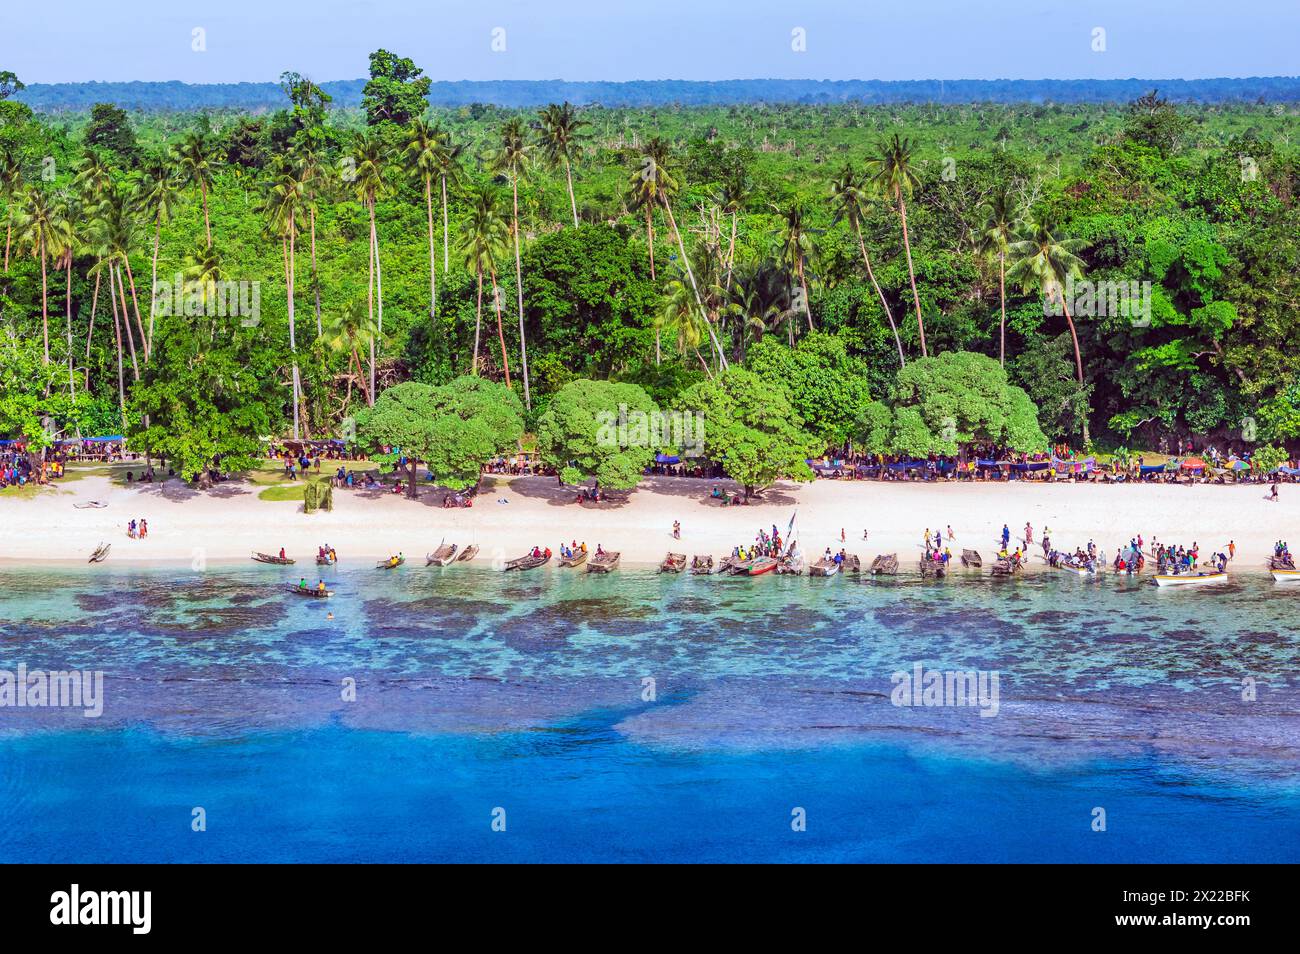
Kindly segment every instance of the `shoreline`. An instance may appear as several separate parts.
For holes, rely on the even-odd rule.
[[[305,515],[300,502],[258,499],[266,485],[236,480],[201,493],[176,480],[124,487],[99,474],[82,476],[24,499],[0,497],[0,565],[88,566],[86,558],[101,541],[113,545],[106,565],[237,565],[250,562],[253,551],[276,553],[283,546],[300,571],[315,570],[314,553],[324,543],[335,547],[344,566],[403,552],[412,567],[442,541],[480,546],[475,566],[515,558],[536,545],[553,549],[573,541],[620,552],[623,567],[657,567],[667,552],[721,556],[775,525],[785,539],[791,516],[807,563],[829,548],[859,555],[865,568],[878,553],[897,553],[902,575],[915,572],[923,531],[943,530],[957,575],[962,548],[976,549],[989,567],[1004,523],[1012,530],[1012,548],[1021,540],[1026,520],[1035,528],[1026,573],[1049,571],[1040,556],[1042,531],[1048,526],[1055,547],[1067,551],[1095,541],[1107,566],[1117,549],[1141,533],[1148,549],[1154,541],[1200,547],[1205,555],[1237,545],[1230,572],[1267,575],[1266,561],[1277,538],[1285,539],[1295,503],[1286,491],[1279,503],[1266,502],[1256,486],[1133,486],[1023,482],[941,483],[819,480],[808,484],[778,483],[750,506],[720,507],[708,500],[712,486],[733,487],[730,481],[680,477],[646,477],[636,490],[595,506],[574,504],[572,492],[546,477],[486,475],[474,507],[442,509],[442,491],[426,486],[416,501],[384,491],[335,490],[335,510]],[[148,519],[149,538],[135,541],[125,534],[129,520]],[[104,500],[104,509],[75,509],[74,504]],[[681,520],[682,539],[672,538],[672,521]]]

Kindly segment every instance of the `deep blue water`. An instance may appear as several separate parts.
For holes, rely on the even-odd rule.
[[[0,861],[641,861],[1300,861],[1300,769],[1293,600],[1260,577],[1220,590],[1170,593],[1126,581],[952,579],[944,583],[687,578],[624,570],[606,577],[549,570],[521,576],[463,567],[385,571],[346,566],[331,571],[332,601],[303,600],[273,587],[292,572],[263,567],[213,568],[199,575],[174,570],[0,571],[0,668],[89,668],[105,672],[104,716],[86,720],[77,710],[0,708]],[[905,708],[890,704],[891,673],[915,666],[999,672],[999,714],[983,719],[974,708]],[[191,831],[193,808],[206,811],[207,831]],[[1105,809],[1106,831],[1092,831],[1093,808]],[[807,830],[792,831],[792,810],[804,809]],[[347,679],[356,681],[356,701],[340,698]],[[505,831],[492,831],[494,810],[504,809]],[[1245,679],[1254,679],[1257,699],[1242,700]]]

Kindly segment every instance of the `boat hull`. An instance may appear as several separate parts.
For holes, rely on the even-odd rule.
[[[1283,583],[1288,582],[1300,582],[1300,570],[1275,569],[1270,572],[1275,582]]]
[[[1228,581],[1228,574],[1224,572],[1211,572],[1213,573],[1166,575],[1157,574],[1153,578],[1153,582],[1159,587],[1186,586],[1196,586],[1223,583]]]

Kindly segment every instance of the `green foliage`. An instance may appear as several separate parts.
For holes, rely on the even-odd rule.
[[[1048,442],[1038,423],[1036,409],[1025,391],[1008,383],[1007,376],[996,360],[972,352],[947,352],[936,357],[917,359],[899,372],[890,398],[895,410],[894,442],[898,450],[917,456],[931,454],[955,455],[970,444],[990,442],[1020,451],[1042,451]]]
[[[565,385],[552,398],[537,423],[537,448],[543,462],[557,468],[565,482],[575,485],[591,478],[611,489],[634,488],[659,448],[652,442],[648,418],[659,410],[647,393],[636,384],[577,379]]]
[[[84,134],[84,141],[88,147],[108,151],[121,166],[132,166],[138,158],[139,148],[129,118],[125,111],[110,103],[97,103],[92,109],[89,123]]]
[[[400,57],[386,50],[380,49],[370,54],[370,79],[363,90],[363,104],[368,124],[373,126],[389,123],[404,127],[414,118],[422,115],[427,107],[426,99],[432,82],[410,58]]]
[[[816,435],[825,447],[842,445],[848,440],[870,402],[864,363],[849,358],[843,341],[823,333],[809,333],[792,349],[769,336],[749,350],[744,365],[772,386],[783,388],[789,402],[804,423],[805,429]]]
[[[753,371],[734,366],[714,380],[703,382],[686,391],[678,400],[681,410],[704,415],[704,451],[707,458],[721,465],[727,475],[744,485],[747,495],[766,487],[779,478],[807,481],[814,477],[805,460],[824,450],[824,443],[815,435],[804,430],[802,420],[787,398],[784,390],[773,386]]]
[[[1272,445],[1265,445],[1255,449],[1252,453],[1252,460],[1257,467],[1266,473],[1272,472],[1278,468],[1287,464],[1289,460],[1289,455],[1285,449]]]

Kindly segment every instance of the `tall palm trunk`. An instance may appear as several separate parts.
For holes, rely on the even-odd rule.
[[[1081,357],[1081,352],[1075,325],[1066,302],[1064,293],[1058,289],[1063,310],[1072,339],[1076,362],[1077,381],[1082,390],[1084,384],[1084,375]],[[1089,422],[1085,413],[1082,428],[1083,441],[1086,448],[1090,441]]]
[[[86,360],[89,361],[93,336],[93,332],[102,276],[102,272],[97,270],[95,286],[92,298],[92,308],[87,335],[86,352]]]
[[[652,217],[652,207],[648,204],[646,208],[646,227],[650,269],[652,281],[656,279],[655,270],[654,245],[654,231]]]
[[[430,287],[430,296],[431,300],[430,313],[431,321],[436,317],[436,265],[431,187],[431,177],[425,174],[425,194],[426,200]]]
[[[509,364],[503,330],[502,313],[500,297],[495,270],[491,269],[490,276],[492,282],[494,307],[502,356],[506,387],[510,390],[511,382]]]
[[[156,220],[155,238],[151,266],[151,289],[149,311],[149,320],[147,342],[147,349],[151,352],[154,333],[157,286],[157,264],[159,255],[161,226],[161,213]]]
[[[805,316],[808,326],[810,332],[814,330],[813,322],[811,316],[811,311],[810,302],[804,267],[804,257],[800,254],[797,259],[797,268],[801,286]]]
[[[730,237],[726,267],[727,271],[726,280],[726,289],[729,293],[733,275],[734,259],[737,231],[737,214],[734,210],[731,214],[731,224]]]
[[[574,227],[577,227],[579,223],[576,208],[576,201],[574,193],[570,161],[566,155],[565,162],[566,176],[569,194],[571,202],[571,207]]]
[[[911,288],[913,293],[919,332],[922,357],[928,357],[924,328],[910,247],[910,239],[907,221],[905,203],[902,196],[901,189],[895,189],[898,202]]]
[[[891,310],[885,297],[874,275],[874,271],[867,251],[861,229],[860,221],[855,218],[854,225],[866,269],[870,280],[882,304],[894,337],[900,360],[900,367],[905,366],[906,362],[900,336]]]
[[[478,375],[479,361],[478,361],[480,341],[483,288],[483,271],[481,263],[476,263],[477,286],[476,317],[474,347],[472,356],[471,373],[476,376]]]
[[[122,421],[124,428],[126,423],[124,371],[124,359],[122,343],[121,324],[119,320],[116,298],[112,291],[112,273],[110,269],[110,291],[109,296],[112,307],[114,322],[119,390],[119,397]]]
[[[449,229],[448,208],[446,175],[441,177],[442,206],[444,233],[444,276],[449,269]]]
[[[513,224],[519,328],[521,341],[521,362],[526,408],[531,411],[531,402],[526,350],[526,340],[524,324],[521,259],[520,248],[517,179],[517,173],[512,179],[513,205]],[[507,367],[507,386],[509,385],[508,366]]]
[[[72,254],[69,249],[64,260],[66,274],[65,307],[69,384],[71,397],[75,400],[76,394],[74,372],[72,321]]]
[[[205,224],[205,228],[206,244],[209,249],[212,245],[208,205],[207,188],[206,180],[201,180],[200,182]]]
[[[114,266],[111,273],[110,279],[116,278],[116,289],[109,288],[120,296],[120,302],[122,318],[122,323],[125,329],[132,362],[134,381],[139,382],[140,378],[138,357],[135,346],[134,337],[131,326],[126,294],[121,272]]]
[[[720,368],[725,371],[729,366],[703,303],[684,244],[669,203],[663,199],[664,205],[675,240],[679,247],[679,251],[684,264],[707,331],[720,360]]]
[[[138,303],[136,288],[128,258],[123,255],[123,261],[131,293],[131,299],[144,353],[146,365],[150,359],[151,349],[145,335],[145,331]],[[119,274],[119,281],[122,279]]]
[[[315,210],[310,207],[309,214],[311,245],[311,259],[312,281],[315,303],[315,313],[318,339],[323,333],[321,311],[319,278],[317,266],[316,247]]]
[[[48,365],[50,361],[48,320],[47,285],[47,266],[46,262],[44,236],[42,235],[38,240],[38,248],[41,261],[42,283],[42,314],[44,345],[43,364]]]
[[[285,242],[287,247],[286,266],[287,298],[287,312],[292,365],[294,440],[300,440],[300,420],[299,405],[300,383],[299,370],[296,347],[295,306],[295,280],[296,276],[295,259],[295,228],[291,221],[288,236]]]
[[[1005,368],[1005,341],[1006,319],[1005,284],[1005,252],[999,250],[999,265],[1001,318],[1000,325],[1000,364]]]
[[[368,247],[368,311],[371,329],[374,327],[374,304],[375,266],[376,262],[374,216],[373,202],[368,202],[371,226]],[[375,336],[372,331],[369,340],[369,380],[368,403],[372,407],[374,402],[376,353]]]

